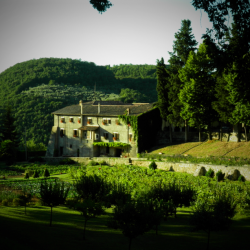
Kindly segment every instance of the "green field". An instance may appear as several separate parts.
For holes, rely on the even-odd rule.
[[[91,220],[87,223],[86,240],[83,240],[83,234],[84,220],[78,211],[71,209],[66,206],[60,206],[53,208],[53,218],[52,227],[49,226],[50,211],[49,207],[41,206],[38,199],[34,198],[27,208],[27,214],[24,213],[24,207],[9,205],[0,207],[0,221],[2,230],[1,235],[1,249],[63,249],[128,249],[128,240],[120,231],[106,227],[107,220],[112,212],[112,208],[106,210],[106,214]],[[172,182],[176,180],[181,186],[192,184],[199,193],[206,189],[216,190],[217,184],[215,180],[207,177],[194,177],[188,174],[172,173],[159,170],[155,171],[141,167],[120,165],[111,167],[98,165],[100,166],[90,166],[86,168],[88,175],[95,174],[104,177],[108,180],[117,179],[129,188],[135,199],[140,192],[148,191],[152,185],[160,179]],[[158,231],[158,235],[152,230],[140,236],[133,240],[131,249],[138,250],[156,249],[191,250],[195,250],[206,249],[207,235],[204,231],[193,232],[189,223],[189,219],[192,212],[190,207],[177,208],[177,218],[170,217],[159,226]],[[241,183],[237,181],[233,182],[225,181],[218,185],[233,193],[239,203],[238,212],[233,219],[232,224],[228,231],[211,232],[210,249],[245,249],[248,244],[248,236],[250,233],[250,213],[249,206],[244,206],[245,192],[249,192],[250,188],[250,182]],[[15,181],[21,180],[19,189],[26,182],[33,182],[33,178],[25,182],[23,177],[17,176],[13,178],[10,176],[5,180],[0,181],[0,191],[3,191],[6,184]],[[62,181],[73,183],[70,174],[53,174],[51,178],[58,178]],[[18,190],[11,190],[18,193]]]

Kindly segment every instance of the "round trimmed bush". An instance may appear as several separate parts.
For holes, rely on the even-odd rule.
[[[25,179],[29,179],[29,173],[27,171],[25,174],[25,178],[24,176]]]
[[[8,206],[9,203],[7,199],[3,199],[5,200],[2,200],[2,205],[4,206]]]
[[[155,162],[156,161],[152,161],[149,166],[149,169],[154,170],[158,167],[157,166]]]
[[[206,172],[205,176],[212,178],[214,177],[214,170],[212,170],[211,168]]]
[[[38,171],[36,169],[33,176],[33,178],[38,178],[39,176]]]

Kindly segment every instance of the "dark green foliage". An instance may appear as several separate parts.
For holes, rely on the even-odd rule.
[[[84,229],[83,238],[85,241],[85,234],[87,222],[89,220],[92,218],[94,218],[103,214],[105,214],[105,211],[101,203],[97,203],[92,200],[88,199],[84,199],[84,201],[83,202],[79,202],[74,205],[74,208],[79,211],[84,218]]]
[[[20,206],[24,206],[25,208],[25,213],[26,215],[26,210],[27,204],[31,201],[32,197],[31,193],[24,191],[22,192],[24,193],[18,196],[19,200],[19,204]]]
[[[216,174],[216,180],[218,181],[222,181],[224,179],[225,175],[225,172],[224,175],[220,169]]]
[[[207,250],[209,249],[210,235],[211,231],[227,230],[230,226],[232,221],[231,220],[236,213],[236,204],[234,201],[233,197],[223,192],[219,194],[221,195],[216,195],[214,200],[211,202],[207,197],[207,200],[204,196],[202,200],[197,200],[193,208],[193,213],[190,219],[190,224],[194,226],[194,230],[204,230],[208,235]]]
[[[155,161],[152,161],[149,166],[149,169],[153,170],[157,169],[157,165],[156,165]]]
[[[194,52],[196,49],[196,45],[198,44],[194,38],[194,35],[192,34],[191,21],[189,20],[181,20],[181,27],[179,32],[175,33],[175,39],[173,47],[173,52],[169,52],[171,58],[167,61],[170,63],[170,67],[168,71],[169,75],[168,80],[168,91],[169,107],[168,109],[169,113],[167,119],[171,124],[175,124],[177,126],[183,126],[184,122],[183,118],[180,115],[181,109],[182,111],[183,105],[179,99],[179,93],[183,86],[183,81],[182,83],[178,75],[181,68],[185,65],[189,55],[190,51]]]
[[[140,93],[139,91],[127,88],[125,89],[121,89],[119,100],[125,103],[134,103],[132,102],[139,103],[143,103],[148,102],[148,100],[147,96]]]
[[[106,10],[112,6],[113,6],[111,2],[107,0],[90,0],[91,1],[89,1],[91,5],[92,3],[93,8],[98,10],[101,14],[106,11]]]
[[[84,174],[76,180],[74,184],[75,189],[78,194],[78,197],[82,199],[89,199],[95,202],[101,202],[106,200],[106,196],[110,193],[111,187],[111,185],[105,181],[105,180],[100,177],[96,175],[86,176],[88,175]]]
[[[39,176],[39,174],[37,170],[36,169],[33,175],[33,178],[38,178]]]
[[[7,140],[11,140],[15,145],[15,147],[17,147],[20,141],[19,137],[20,137],[15,124],[16,119],[14,118],[14,114],[12,109],[10,105],[8,103],[2,115],[2,122],[3,122],[1,126],[2,138],[3,141]]]
[[[10,140],[4,140],[6,141],[2,141],[0,145],[0,159],[3,160],[7,161],[8,162],[13,162],[14,158],[15,160],[16,152],[16,147],[15,143]]]
[[[114,208],[112,216],[108,222],[108,227],[121,230],[124,236],[129,238],[129,249],[131,249],[131,245],[132,239],[149,231],[153,228],[152,211],[150,208],[150,202],[145,202],[138,200],[140,201],[134,201],[128,202],[124,204],[121,203]]]
[[[205,176],[212,178],[214,177],[214,170],[212,170],[211,168],[206,172]]]
[[[69,158],[65,158],[67,159],[60,160],[59,163],[61,165],[68,165],[75,164],[77,163],[73,160]]]
[[[23,178],[28,179],[29,179],[29,173],[25,173],[25,177]]]
[[[239,182],[245,182],[245,177],[242,175],[240,175],[238,179]]]
[[[106,200],[106,206],[109,207],[112,205],[124,204],[131,201],[131,194],[129,191],[123,184],[119,183],[112,183],[112,185],[111,192],[107,195]]]
[[[41,198],[40,199],[43,205],[51,207],[50,223],[50,227],[52,223],[52,208],[59,205],[63,205],[65,203],[70,187],[65,188],[64,183],[65,182],[60,183],[55,181],[55,183],[50,182],[49,185],[47,181],[41,183],[40,190],[39,195],[40,193]]]
[[[166,66],[164,63],[164,59],[162,58],[161,57],[161,61],[157,60],[157,86],[156,88],[158,96],[157,106],[160,110],[160,112],[162,119],[167,120],[167,117],[169,113],[168,109],[169,105],[169,101],[168,94],[169,86],[168,81],[169,75],[167,71]]]
[[[91,160],[88,164],[88,166],[94,166],[99,165],[99,163],[93,160]]]
[[[35,162],[44,162],[44,159],[43,158],[39,156],[34,156],[36,157],[32,157],[27,161],[32,162],[34,163]],[[45,151],[45,153],[46,153],[46,152]]]
[[[43,173],[43,177],[49,177],[50,175],[50,174],[47,168],[45,168]]]

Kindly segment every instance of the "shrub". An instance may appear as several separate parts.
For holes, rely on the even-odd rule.
[[[152,161],[149,166],[149,169],[154,170],[158,167],[157,166],[155,162],[156,161]]]
[[[44,162],[44,159],[42,157],[38,156],[33,156],[35,157],[32,157],[27,161],[32,162]]]
[[[38,178],[39,176],[39,174],[37,170],[35,170],[33,177],[34,178]]]
[[[158,162],[159,161],[163,160],[162,159],[162,158],[159,154],[157,157]]]
[[[223,180],[225,175],[225,172],[224,175],[220,169],[216,174],[216,178],[218,182]]]
[[[98,163],[101,165],[107,165],[106,161],[103,160]]]
[[[29,179],[29,173],[25,173],[25,177],[23,178],[28,179]]]
[[[67,165],[74,164],[77,162],[69,158],[65,158],[65,159],[59,161],[59,164],[62,165]]]
[[[13,201],[13,205],[15,206],[19,206],[21,202],[20,198],[14,198]]]
[[[93,160],[91,160],[88,164],[88,166],[94,166],[99,165],[99,163]]]
[[[245,181],[245,177],[241,175],[240,175],[238,179],[238,181],[243,182]]]
[[[137,153],[137,158],[141,158],[141,154],[139,153]]]
[[[212,170],[211,168],[206,172],[205,176],[212,178],[214,177],[214,170]]]
[[[237,181],[240,176],[240,174],[239,170],[235,169],[232,175],[232,179],[233,181]]]
[[[7,199],[3,199],[5,200],[2,200],[2,205],[4,206],[8,206],[9,203]]]
[[[45,168],[43,174],[44,177],[49,177],[50,175],[50,174],[47,168]]]

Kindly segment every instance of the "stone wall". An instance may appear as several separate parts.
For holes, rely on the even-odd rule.
[[[161,169],[167,171],[171,171],[187,173],[192,174],[196,177],[199,173],[201,168],[204,167],[207,172],[210,168],[214,170],[215,174],[220,170],[227,175],[232,175],[235,169],[239,170],[240,174],[244,176],[247,181],[250,181],[250,166],[233,166],[217,165],[213,165],[198,163],[200,164],[186,163],[174,163],[161,161],[157,161],[157,169]],[[146,158],[130,158],[108,157],[92,157],[94,158],[86,157],[71,157],[69,158],[77,162],[82,163],[87,165],[89,161],[93,160],[97,162],[104,161],[109,165],[121,164],[130,165],[132,162],[132,165],[146,167],[148,168],[149,164],[153,161],[147,161]],[[44,159],[47,161],[58,162],[66,157],[45,157]]]
[[[232,175],[235,169],[239,170],[240,174],[244,176],[246,180],[250,181],[250,166],[233,166],[217,165],[213,165],[198,163],[200,164],[186,163],[181,163],[161,162],[156,162],[157,166],[157,169],[160,169],[168,171],[171,170],[171,171],[187,173],[197,176],[202,166],[203,167],[208,171],[211,167],[212,170],[214,170],[215,174],[220,170],[227,175]],[[132,158],[131,160],[131,164],[139,166],[148,167],[151,162],[152,161],[140,160],[136,159],[138,158]]]

